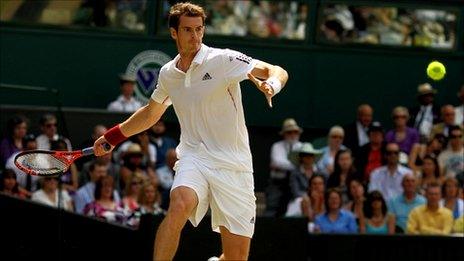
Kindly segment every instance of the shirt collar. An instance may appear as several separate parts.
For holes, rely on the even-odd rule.
[[[198,65],[202,63],[206,57],[207,52],[209,48],[209,47],[203,44],[202,44],[200,49],[197,53],[192,62]]]
[[[202,64],[206,57],[209,47],[203,44],[202,44],[200,49],[195,56],[192,62],[192,64],[194,64],[198,65]],[[173,61],[171,65],[171,68],[176,68],[177,70],[177,64],[181,57],[180,58],[180,54],[177,54]]]

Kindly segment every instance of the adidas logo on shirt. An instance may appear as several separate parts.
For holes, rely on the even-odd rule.
[[[211,80],[212,78],[209,73],[207,73],[203,76],[202,80],[204,81],[207,80]]]

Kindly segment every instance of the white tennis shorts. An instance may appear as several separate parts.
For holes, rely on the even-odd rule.
[[[189,219],[193,226],[197,226],[208,211],[208,207],[211,207],[212,225],[212,230],[219,233],[219,226],[223,226],[228,229],[231,233],[251,238],[254,232],[256,209],[256,198],[254,194],[254,187],[253,174],[249,172],[243,172],[221,169],[210,169],[197,160],[182,160],[177,162],[175,168],[176,172],[171,191],[177,187],[184,186],[191,188],[196,192],[198,199],[198,204]]]

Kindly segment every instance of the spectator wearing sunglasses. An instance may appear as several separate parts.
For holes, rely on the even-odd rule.
[[[448,148],[442,152],[438,158],[438,160],[441,170],[441,174],[447,177],[455,177],[460,174],[464,172],[464,158],[463,133],[462,129],[458,126],[451,126],[449,129],[449,135]]]
[[[42,133],[36,138],[37,144],[38,149],[49,150],[51,149],[51,141],[55,141],[60,139],[64,140],[67,146],[67,150],[72,150],[71,143],[68,139],[58,134],[57,125],[57,121],[56,117],[52,114],[44,114],[40,119],[39,123],[40,127]]]
[[[384,197],[387,201],[403,193],[403,189],[401,184],[403,179],[406,174],[412,174],[412,170],[399,164],[399,157],[400,149],[397,143],[388,143],[385,152],[384,156],[386,160],[386,165],[382,166],[378,168],[373,171],[371,177],[368,191],[370,192],[376,190],[380,191]]]
[[[329,174],[333,172],[334,168],[334,160],[335,156],[339,150],[343,150],[348,149],[343,145],[344,135],[345,135],[344,130],[341,126],[336,125],[331,128],[328,135],[328,146],[326,146],[321,149],[323,154],[319,161],[316,164],[318,172],[322,174],[327,178],[329,177]]]
[[[385,138],[388,143],[393,142],[397,143],[402,151],[409,155],[411,150],[414,145],[419,143],[419,134],[417,130],[413,128],[408,127],[407,123],[410,117],[408,109],[401,106],[393,108],[392,115],[394,125],[393,129],[387,132]]]
[[[456,126],[455,123],[455,115],[456,117],[455,111],[453,106],[449,104],[448,104],[441,107],[441,116],[442,122],[434,125],[432,129],[430,137],[434,137],[435,135],[440,133],[444,135],[444,136],[448,138],[451,133],[451,127]],[[462,126],[458,125],[457,126],[462,130]]]

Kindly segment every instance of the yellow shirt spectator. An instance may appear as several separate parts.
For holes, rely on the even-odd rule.
[[[449,209],[442,207],[439,208],[435,211],[430,210],[426,205],[422,205],[413,209],[410,214],[408,219],[407,228],[407,232],[408,234],[441,235],[447,235],[451,233],[453,222],[452,212]]]
[[[455,223],[453,228],[453,232],[456,233],[464,233],[464,215],[462,216],[461,216],[455,220]]]

